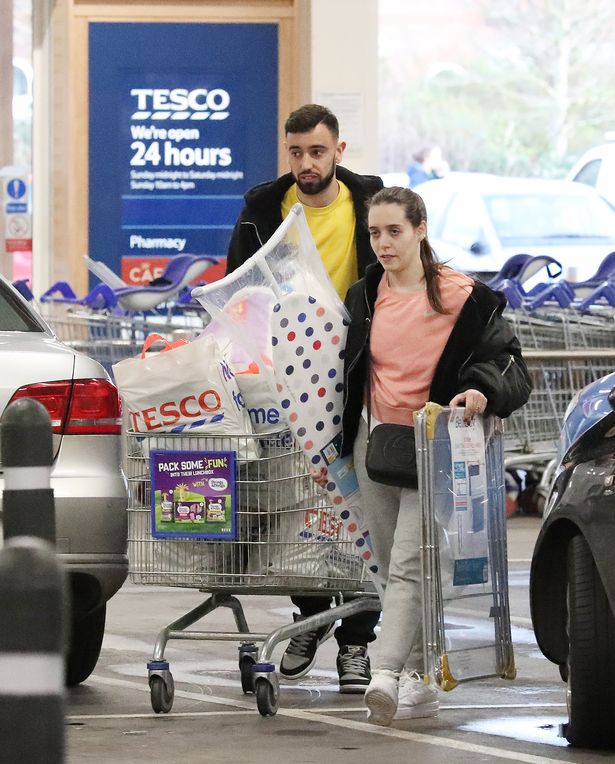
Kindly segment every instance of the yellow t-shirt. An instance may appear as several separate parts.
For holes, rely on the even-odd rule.
[[[303,205],[308,225],[319,253],[333,284],[341,299],[345,298],[347,290],[358,278],[357,258],[355,240],[355,230],[356,224],[352,196],[347,186],[338,180],[339,190],[337,198],[330,204],[324,207],[312,207]],[[282,219],[286,218],[292,206],[298,202],[296,184],[293,184],[286,193],[281,205]]]

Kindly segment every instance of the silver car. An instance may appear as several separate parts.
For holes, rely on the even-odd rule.
[[[615,210],[594,190],[582,184],[562,180],[504,177],[486,174],[453,172],[444,178],[421,183],[414,189],[425,201],[428,215],[429,239],[439,258],[459,270],[489,276],[497,273],[510,256],[521,253],[551,256],[563,266],[562,277],[579,282],[591,278],[606,255],[615,250]]]
[[[102,366],[94,360],[72,350],[57,339],[50,328],[5,279],[0,278],[0,411],[18,397],[36,398],[48,409],[52,421],[54,456],[50,480],[55,499],[57,550],[59,557],[67,566],[72,598],[72,638],[67,662],[66,681],[70,686],[84,681],[94,669],[99,656],[105,625],[106,603],[123,584],[128,572],[126,511],[127,501],[126,483],[121,467],[121,417],[118,393]],[[0,492],[5,485],[0,474]]]

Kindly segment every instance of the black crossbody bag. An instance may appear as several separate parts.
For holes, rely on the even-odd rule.
[[[370,479],[376,482],[396,487],[417,488],[418,482],[415,437],[414,427],[396,424],[379,424],[371,431],[371,360],[370,343],[368,334],[367,353],[367,393],[368,435],[365,462],[366,471]]]

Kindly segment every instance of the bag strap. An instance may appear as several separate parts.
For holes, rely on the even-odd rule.
[[[371,380],[372,367],[371,354],[371,332],[373,317],[373,312],[372,317],[369,321],[367,336],[366,347],[367,357],[366,361],[367,381],[367,412],[368,418],[367,422],[368,430],[368,440],[371,433],[371,395],[372,391]]]
[[[147,352],[155,343],[162,342],[164,346],[160,352],[166,352],[180,346],[189,344],[188,340],[181,338],[172,342],[162,335],[156,333],[152,333],[145,339],[141,353],[141,359],[144,359]]]

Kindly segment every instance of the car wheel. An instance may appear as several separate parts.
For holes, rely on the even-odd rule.
[[[569,645],[568,668],[568,698],[569,721],[565,735],[571,745],[586,747],[615,747],[615,732],[613,725],[615,718],[615,653],[612,648],[615,643],[615,620],[589,546],[583,536],[579,535],[572,538],[568,548],[568,637]]]
[[[104,634],[106,614],[106,604],[84,616],[73,618],[70,650],[67,657],[66,670],[66,686],[74,686],[86,680],[95,668],[100,654]]]

